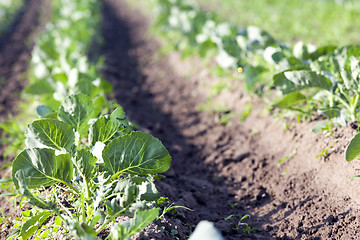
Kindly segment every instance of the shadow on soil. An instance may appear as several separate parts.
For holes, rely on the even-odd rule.
[[[153,100],[161,91],[157,91],[147,80],[148,76],[142,72],[142,68],[151,66],[140,64],[144,58],[151,58],[159,47],[155,44],[149,44],[144,37],[140,37],[137,28],[144,29],[144,27],[138,19],[144,17],[139,15],[123,3],[118,3],[114,0],[104,0],[102,31],[104,42],[101,53],[105,58],[105,67],[103,71],[104,77],[113,84],[116,99],[124,108],[130,120],[140,125],[144,131],[151,133],[162,141],[173,157],[172,168],[165,174],[166,178],[157,183],[159,190],[178,205],[182,205],[192,208],[194,212],[178,210],[180,214],[168,218],[167,231],[176,228],[178,233],[173,236],[185,239],[200,220],[206,219],[214,222],[215,226],[219,228],[227,239],[272,239],[266,226],[271,223],[273,214],[286,208],[286,203],[279,205],[276,210],[261,216],[252,215],[248,222],[250,226],[261,230],[250,235],[244,234],[233,229],[239,221],[239,216],[229,220],[223,219],[229,216],[249,213],[252,209],[262,205],[273,204],[271,197],[255,199],[251,196],[238,200],[230,189],[241,188],[241,182],[231,183],[225,177],[218,177],[217,169],[204,162],[205,158],[201,152],[201,146],[197,146],[179,131],[179,112],[164,112],[159,104]],[[184,111],[192,119],[182,125],[181,127],[202,124],[200,113],[194,110]],[[166,78],[173,78],[174,72],[169,64],[164,64],[163,69],[167,75],[162,76],[156,72],[152,73],[165,80],[158,79],[166,86]],[[309,230],[322,228],[322,223],[298,233],[297,239],[307,235]],[[281,221],[286,220],[299,206],[295,206],[288,210]],[[193,138],[206,135],[206,130],[199,129],[198,133],[194,133]],[[179,98],[169,98],[167,104],[178,104]],[[247,152],[242,158],[247,158],[251,153]],[[308,199],[298,205],[304,204],[312,199]],[[142,20],[142,24],[147,24],[146,20]],[[285,236],[281,239],[292,239]],[[237,208],[231,203],[236,203]],[[183,90],[178,88],[179,93]]]

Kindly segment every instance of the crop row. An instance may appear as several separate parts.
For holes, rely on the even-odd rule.
[[[95,63],[91,62],[86,55],[93,42],[102,40],[94,37],[99,29],[101,3],[95,0],[54,0],[52,18],[38,39],[32,54],[29,84],[25,90],[26,102],[37,104],[36,111],[40,118],[27,125],[25,132],[25,149],[18,154],[12,164],[12,180],[20,195],[35,207],[22,212],[22,217],[18,218],[14,226],[15,230],[7,239],[35,239],[67,237],[70,233],[74,239],[95,239],[99,236],[109,239],[126,239],[140,231],[160,215],[157,200],[161,199],[154,182],[158,174],[164,172],[170,167],[171,157],[160,141],[149,134],[133,130],[132,124],[127,121],[123,108],[105,97],[112,91],[112,86],[101,77],[98,70],[102,65],[103,59],[99,58]],[[132,220],[116,223],[116,219],[122,216],[131,216]],[[114,222],[110,230],[109,222]]]
[[[201,10],[195,1],[189,0],[185,1],[175,0],[157,0],[155,5],[156,25],[176,48],[186,56],[195,54],[205,58],[214,58],[217,64],[217,68],[224,70],[231,70],[238,69],[244,77],[246,90],[260,96],[270,103],[272,108],[295,112],[300,118],[308,118],[327,119],[318,125],[317,129],[326,130],[335,125],[346,126],[349,122],[359,120],[360,114],[359,110],[360,90],[360,46],[352,45],[340,47],[334,46],[317,47],[313,45],[299,42],[292,48],[285,44],[274,39],[270,34],[255,26],[251,26],[240,28],[227,22],[220,22],[215,14]],[[359,154],[360,144],[352,144],[351,155],[347,154],[347,160],[352,160]]]

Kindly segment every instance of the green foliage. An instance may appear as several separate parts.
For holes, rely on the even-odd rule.
[[[82,126],[86,125],[92,115],[94,109],[91,98],[85,95],[81,94],[71,95],[65,98],[61,105],[59,109],[58,114],[59,119],[67,123],[72,126],[75,130],[79,131]]]
[[[297,70],[293,71],[285,71],[278,74],[274,75],[274,85],[280,89],[284,94],[290,93],[304,89],[313,87],[323,89],[331,92],[333,88],[332,82],[327,78],[321,75],[311,71],[305,70]]]
[[[159,0],[156,8],[157,18],[157,24],[167,37],[172,40],[177,36],[175,45],[183,46],[177,50],[195,52],[201,56],[214,57],[218,65],[215,69],[233,69],[240,63],[247,89],[263,97],[265,101],[271,103],[273,107],[288,111],[296,111],[299,119],[310,118],[315,115],[330,119],[336,125],[345,126],[348,121],[353,121],[359,119],[358,112],[359,95],[360,51],[358,46],[352,45],[343,47],[325,46],[317,48],[313,45],[300,42],[296,43],[293,49],[277,40],[267,32],[255,26],[248,26],[239,28],[225,21],[219,21],[215,14],[201,11],[195,3],[188,1],[179,1]],[[217,84],[212,89],[215,94],[223,89],[224,84]],[[228,114],[219,117],[219,122],[228,123]],[[273,88],[281,91],[274,92]]]
[[[74,148],[75,142],[75,133],[73,127],[69,125],[64,122],[54,119],[44,119],[40,120],[37,120],[32,123],[28,125],[25,133],[26,139],[26,147],[31,148],[47,146],[55,150],[60,150],[65,149],[70,152]]]
[[[87,142],[75,141],[75,135],[84,138],[88,133],[80,133],[63,121],[54,119],[45,119],[35,121],[29,125],[26,135],[28,148],[22,151],[15,159],[13,163],[12,174],[14,183],[20,194],[28,198],[35,207],[52,211],[40,212],[39,217],[30,219],[22,225],[22,229],[31,229],[26,233],[28,237],[38,229],[31,224],[47,218],[54,214],[58,216],[75,238],[89,237],[94,239],[99,232],[106,227],[109,221],[115,221],[116,217],[123,215],[135,216],[128,227],[124,225],[116,225],[109,236],[131,236],[144,227],[158,216],[158,209],[152,209],[160,195],[153,182],[153,175],[164,172],[170,167],[171,157],[159,140],[146,133],[138,132],[133,132],[111,139],[99,147],[96,142]],[[126,122],[124,113],[117,108],[109,115],[101,116],[97,119],[111,119],[117,121],[116,128],[109,126],[115,133],[124,131],[125,126],[120,123]],[[87,108],[94,109],[85,103],[82,108],[75,107],[70,109],[60,106],[59,111],[63,111],[63,117],[75,108],[81,114],[73,113],[81,118],[82,111],[90,114]],[[37,191],[33,192],[31,190],[50,186],[54,189],[49,200]],[[71,206],[65,207],[59,199],[61,193],[60,188],[71,196],[68,201]],[[100,211],[106,217],[99,226],[100,216],[95,214]],[[83,95],[74,95],[71,99],[77,99]],[[115,116],[123,117],[121,121],[117,120]],[[97,124],[95,120],[90,128]],[[22,230],[18,233],[22,235],[24,231]],[[80,121],[75,125],[79,126]]]
[[[360,155],[360,135],[359,133],[355,135],[353,139],[352,139],[347,147],[345,154],[345,157],[347,161],[351,161]]]
[[[171,159],[167,151],[159,140],[146,133],[138,132],[133,132],[128,135],[122,136],[114,140],[105,147],[103,151],[104,167],[112,174],[112,178],[116,178],[121,174],[135,174],[140,175],[155,174],[165,172],[170,166]]]
[[[116,223],[112,229],[108,239],[127,239],[139,232],[154,220],[156,219],[159,214],[159,210],[158,208],[154,208],[150,210],[145,210],[143,211],[139,210],[135,212],[134,218],[127,222],[121,223],[123,224],[118,224]]]
[[[112,92],[112,86],[99,75],[98,70],[104,61],[100,57],[95,65],[87,59],[86,52],[93,40],[93,34],[100,19],[99,15],[100,3],[94,0],[54,0],[51,24],[47,24],[45,32],[38,38],[37,45],[32,53],[30,84],[25,91],[28,102],[41,103],[35,110],[41,118],[28,125],[25,131],[26,148],[17,155],[12,166],[12,179],[18,192],[34,206],[35,212],[23,215],[16,225],[17,229],[9,238],[37,239],[50,236],[59,230],[66,238],[70,233],[74,239],[97,239],[97,235],[102,231],[108,231],[109,223],[120,216],[134,217],[127,223],[115,224],[107,239],[126,239],[144,228],[159,215],[159,210],[155,207],[160,195],[154,183],[157,174],[165,171],[170,167],[171,157],[160,141],[147,133],[134,132],[121,106],[108,102],[105,94]],[[55,217],[55,226],[50,226],[47,220]]]
[[[360,7],[360,3],[355,0],[322,0],[318,1],[308,0],[297,1],[285,0],[274,0],[270,1],[264,0],[253,1],[241,0],[197,0],[202,9],[209,9],[216,12],[219,18],[225,21],[229,21],[239,26],[248,25],[260,26],[267,31],[273,34],[276,38],[289,43],[294,43],[299,39],[307,43],[315,43],[318,45],[342,45],[358,43],[358,31],[357,18]],[[236,8],[237,13],[233,14]]]

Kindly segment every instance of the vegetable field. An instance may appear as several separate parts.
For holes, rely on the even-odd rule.
[[[0,221],[0,239],[208,239],[357,239],[360,225],[359,206],[359,163],[356,159],[360,154],[359,118],[360,48],[355,36],[359,27],[354,19],[359,19],[356,1],[318,1],[323,10],[339,8],[331,11],[332,15],[341,14],[344,32],[352,37],[343,42],[330,34],[319,41],[295,27],[284,33],[268,24],[251,26],[264,20],[261,16],[250,22],[227,16],[232,1],[203,1],[157,0],[145,2],[125,0],[52,0],[8,1],[0,6],[4,24],[0,28],[0,155]],[[248,9],[260,7],[255,4],[248,4]],[[283,39],[275,39],[272,30]],[[305,7],[310,9],[312,5],[306,1]]]

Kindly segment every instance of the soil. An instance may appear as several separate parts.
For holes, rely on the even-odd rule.
[[[153,223],[134,238],[139,239],[186,239],[200,220],[211,220],[227,239],[356,239],[359,231],[358,197],[360,193],[355,180],[347,182],[348,178],[357,174],[358,162],[347,163],[343,156],[346,145],[356,132],[350,128],[337,128],[330,137],[311,133],[311,128],[318,122],[312,121],[305,123],[288,122],[290,127],[284,129],[283,123],[263,111],[266,107],[261,101],[247,98],[241,88],[242,84],[235,80],[231,81],[233,88],[213,97],[215,101],[220,101],[236,112],[241,112],[245,103],[250,102],[255,106],[249,117],[241,125],[234,118],[230,127],[214,123],[214,115],[199,110],[199,105],[207,102],[208,86],[217,81],[196,57],[182,61],[178,53],[159,54],[163,44],[149,33],[149,25],[152,17],[137,4],[137,8],[131,7],[124,1],[105,0],[103,12],[103,33],[104,41],[103,54],[106,59],[104,75],[114,86],[116,98],[125,109],[130,120],[142,126],[142,130],[150,133],[159,138],[168,149],[173,158],[171,169],[165,173],[166,178],[157,181],[157,185],[162,194],[170,198],[175,204],[190,207],[193,211],[179,210],[179,214],[169,215],[165,221]],[[235,229],[240,217],[246,214],[251,216],[243,221],[257,231],[247,234]],[[295,154],[280,165],[276,164],[280,159]],[[328,149],[328,153],[318,156],[323,149]]]
[[[26,72],[28,68],[32,50],[38,33],[43,28],[47,18],[49,17],[50,1],[42,0],[26,0],[22,8],[17,13],[13,22],[9,26],[7,31],[0,39],[0,122],[5,121],[11,115],[16,116],[18,109],[19,96],[26,84]],[[0,204],[1,212],[5,217],[3,223],[0,227],[0,239],[4,239],[9,233],[8,229],[13,218],[18,214],[17,210],[13,208],[13,204],[6,198],[0,197]],[[2,166],[10,161],[13,156],[8,156],[8,159],[3,159],[3,155],[6,147],[0,143],[0,166]],[[5,168],[0,171],[0,178],[10,177],[10,168]],[[1,128],[0,130],[0,136],[3,137]]]
[[[221,80],[211,75],[209,69],[196,57],[182,61],[179,53],[160,54],[165,43],[150,34],[151,16],[136,3],[138,8],[130,7],[125,0],[104,0],[102,34],[105,41],[100,52],[106,59],[103,74],[113,85],[116,100],[123,106],[130,120],[140,125],[143,131],[151,133],[162,141],[172,156],[172,166],[157,183],[158,189],[176,205],[189,207],[193,210],[178,209],[177,213],[167,214],[165,220],[154,222],[133,238],[138,239],[187,239],[200,220],[211,220],[227,239],[356,239],[360,228],[358,207],[360,191],[357,187],[357,179],[347,182],[347,178],[358,174],[359,162],[346,163],[343,156],[346,145],[356,132],[350,128],[335,129],[331,137],[312,133],[311,128],[319,121],[313,121],[297,124],[294,120],[287,122],[289,127],[283,128],[283,122],[265,112],[266,106],[260,100],[248,97],[242,89],[242,84],[235,75],[228,81],[232,88],[217,95],[210,95],[209,86]],[[16,113],[17,92],[26,85],[22,74],[26,71],[35,34],[41,27],[49,8],[48,1],[28,0],[6,36],[0,40],[0,75],[2,79],[0,91],[0,120],[6,119],[8,113]],[[200,105],[206,103],[209,96],[215,101],[225,105],[235,112],[241,113],[247,103],[252,102],[253,111],[242,124],[235,117],[227,127],[216,122],[217,115],[199,110]],[[240,218],[248,213],[251,217],[244,220],[254,231],[248,234],[242,232],[243,226],[236,230]],[[16,216],[8,201],[1,197],[0,204],[6,214]],[[1,240],[9,233],[3,224],[0,236]],[[276,163],[288,156],[287,160],[280,164]],[[318,156],[324,148],[328,152]]]

